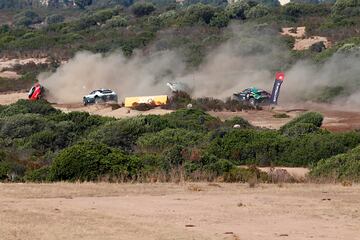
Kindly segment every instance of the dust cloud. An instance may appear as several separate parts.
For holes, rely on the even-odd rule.
[[[275,71],[285,70],[285,80],[281,90],[280,103],[295,102],[307,95],[316,92],[317,88],[327,86],[342,86],[349,91],[349,95],[344,98],[338,98],[337,101],[341,103],[353,103],[360,104],[360,89],[359,85],[360,67],[360,57],[336,54],[329,60],[323,64],[317,65],[307,61],[291,62],[290,52],[282,41],[277,31],[267,28],[242,28],[231,26],[232,38],[209,53],[196,71],[188,72],[183,56],[175,50],[155,51],[145,54],[139,51],[129,58],[124,57],[121,52],[116,52],[106,55],[83,52],[79,52],[67,63],[59,67],[55,73],[44,73],[39,76],[39,80],[50,93],[49,100],[60,103],[69,103],[80,102],[83,96],[95,89],[102,88],[109,88],[114,90],[118,93],[120,102],[126,96],[141,96],[163,94],[169,93],[166,82],[181,82],[187,84],[192,90],[193,97],[213,97],[223,99],[230,96],[235,92],[252,86],[271,91],[273,84]]]

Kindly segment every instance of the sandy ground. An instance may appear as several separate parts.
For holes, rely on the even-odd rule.
[[[331,47],[331,43],[326,37],[318,36],[311,36],[307,38],[306,37],[306,30],[304,26],[300,27],[296,27],[296,31],[294,33],[293,29],[293,27],[282,28],[282,30],[281,35],[285,35],[294,37],[295,39],[293,50],[297,50],[299,51],[308,49],[314,44],[319,42],[323,42],[326,48],[327,48]]]
[[[37,64],[44,63],[45,63],[49,60],[46,58],[34,58],[18,59],[14,59],[0,58],[0,71],[5,68],[10,68],[17,64],[23,65],[27,64],[31,62],[33,62]]]
[[[16,72],[12,71],[2,71],[4,72],[0,72],[0,78],[5,78],[16,79],[20,78],[20,74],[19,76]]]
[[[260,185],[250,189],[247,184],[211,184],[203,183],[189,184],[108,184],[104,183],[94,184],[74,184],[58,183],[56,184],[0,184],[0,235],[2,240],[73,239],[154,239],[158,240],[165,239],[216,239],[273,240],[277,239],[358,240],[360,232],[360,186],[344,187],[337,185],[312,185],[308,184],[276,185]]]

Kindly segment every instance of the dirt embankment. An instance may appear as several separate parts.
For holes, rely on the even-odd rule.
[[[306,36],[306,30],[304,26],[300,27],[294,27],[282,28],[282,35],[290,36],[296,39],[294,45],[293,50],[299,50],[297,51],[305,50],[309,49],[313,44],[323,42],[325,47],[326,48],[327,48],[331,47],[331,43],[326,37],[318,36]]]
[[[204,183],[162,184],[127,184],[87,183],[83,184],[57,183],[55,184],[0,184],[0,235],[2,240],[29,239],[85,239],[89,240],[102,239],[157,239],[200,239],[216,240],[220,239],[231,240],[240,239],[255,240],[266,239],[273,240],[282,239],[297,240],[301,239],[332,240],[357,240],[359,236],[360,216],[360,186],[344,187],[340,185],[287,184],[283,185],[259,185],[254,188],[249,188],[248,184],[210,184]]]
[[[215,112],[211,111],[210,114],[223,120],[229,119],[236,116],[240,116],[247,120],[252,124],[256,126],[274,129],[278,129],[283,125],[300,114],[307,111],[318,111],[324,115],[324,119],[323,128],[337,132],[360,129],[360,112],[348,110],[344,110],[341,106],[337,106],[325,104],[303,103],[304,104],[290,105],[279,105],[272,109],[266,107],[264,110],[254,111],[249,111],[231,112],[225,111]],[[158,108],[147,111],[142,111],[130,110],[126,108],[120,108],[116,109],[109,105],[96,105],[84,106],[80,103],[76,103],[74,104],[53,104],[54,107],[65,112],[76,111],[83,111],[98,115],[119,118],[133,117],[140,115],[147,115],[151,114],[162,115],[172,111]],[[7,105],[15,102],[20,99],[27,99],[27,92],[16,92],[14,93],[0,94],[0,105]],[[280,114],[283,113],[287,114],[290,118],[277,118],[273,116],[276,114]]]

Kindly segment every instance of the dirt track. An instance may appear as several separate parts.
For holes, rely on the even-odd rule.
[[[208,112],[212,115],[218,117],[223,120],[238,116],[245,118],[251,123],[256,126],[277,129],[298,115],[306,111],[317,111],[321,113],[325,116],[324,120],[323,127],[331,131],[348,131],[356,129],[360,129],[360,112],[351,111],[349,110],[341,110],[342,106],[335,106],[323,104],[303,103],[302,104],[292,105],[281,105],[277,106],[273,109],[266,108],[260,111],[224,112]],[[161,115],[171,112],[170,110],[158,109],[153,109],[149,111],[141,112],[142,111],[129,110],[125,108],[114,109],[110,106],[104,105],[93,105],[85,107],[80,103],[74,104],[53,104],[53,106],[65,112],[76,111],[84,111],[93,114],[118,118],[132,117],[140,115],[156,114]],[[0,105],[7,105],[15,102],[20,99],[27,99],[27,93],[23,92],[24,93],[16,93],[0,94]],[[277,113],[285,113],[291,117],[289,118],[275,118],[273,115]]]
[[[71,239],[157,239],[222,239],[271,240],[280,239],[355,240],[359,239],[360,213],[360,186],[344,187],[337,185],[303,185],[293,184],[280,187],[276,185],[262,185],[250,189],[247,184],[171,184],[71,184],[59,183],[57,184],[0,184],[0,235],[2,240]]]

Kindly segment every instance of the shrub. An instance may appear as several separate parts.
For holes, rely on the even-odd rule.
[[[46,129],[49,125],[46,120],[38,115],[32,114],[20,114],[7,117],[0,119],[0,134],[3,138],[7,138],[11,139],[28,137],[35,133]]]
[[[22,100],[18,100],[17,102],[8,106],[3,108],[0,112],[0,116],[10,116],[18,114],[32,113],[35,114],[48,115],[56,113],[59,113],[60,111],[54,108],[47,102],[43,100],[34,101]]]
[[[225,120],[224,125],[228,127],[234,127],[235,125],[239,125],[241,129],[248,128],[254,128],[248,121],[240,117],[234,117],[228,120]]]
[[[319,161],[315,167],[310,170],[310,176],[316,179],[322,180],[339,181],[349,180],[352,181],[360,182],[360,147],[357,147],[344,154],[341,154]]]
[[[213,15],[215,16],[211,18],[210,22],[210,26],[221,28],[227,27],[229,23],[230,19],[229,18],[226,14],[225,12],[217,12]]]
[[[65,20],[64,16],[58,14],[54,14],[49,16],[46,18],[46,23],[49,24],[54,24],[61,23]]]
[[[144,133],[149,132],[160,131],[168,125],[167,121],[155,116],[148,116],[144,117],[138,117],[110,122],[100,127],[95,130],[89,135],[89,139],[93,139],[106,144],[113,147],[119,147],[125,150],[130,151],[138,137]]]
[[[26,181],[33,182],[44,182],[48,180],[49,179],[49,175],[50,169],[49,167],[44,167],[30,171],[27,171],[25,174],[24,178]]]
[[[126,18],[121,16],[113,16],[112,18],[106,21],[106,26],[113,28],[118,27],[126,27],[128,24],[128,22]]]
[[[227,6],[225,10],[227,14],[230,18],[241,19],[246,19],[246,14],[244,13],[250,9],[250,6],[247,1],[241,0]]]
[[[55,181],[67,180],[72,181],[78,180],[83,181],[92,181],[96,180],[101,176],[108,173],[119,174],[122,170],[124,174],[127,167],[125,167],[127,156],[120,151],[109,147],[103,144],[92,142],[84,142],[72,146],[61,151],[55,159],[50,169],[49,178],[50,180]]]
[[[344,15],[348,17],[358,15],[360,12],[360,2],[357,0],[336,0],[336,1],[332,8],[332,14],[335,15]]]
[[[168,122],[169,126],[169,127],[176,128],[182,128],[192,130],[207,130],[216,128],[221,125],[221,121],[220,120],[216,118],[211,116],[203,111],[195,109],[181,109],[174,112],[164,115],[163,118]]]
[[[283,134],[286,136],[293,137],[297,137],[306,134],[316,132],[320,129],[318,127],[311,123],[307,123],[299,122],[301,123],[296,123],[288,127],[284,130],[283,129]]]
[[[222,136],[215,137],[206,149],[207,154],[213,154],[219,158],[228,159],[237,164],[241,165],[247,164],[268,165],[279,160],[286,144],[287,139],[279,134],[279,132],[268,130],[238,129],[233,129],[221,137]]]
[[[320,132],[318,133],[306,134],[300,137],[294,138],[287,142],[282,154],[279,156],[277,164],[289,166],[310,166],[316,163],[320,160],[326,158],[345,152],[357,146],[360,142],[360,134],[355,132],[343,133],[339,133],[335,134],[333,133]]]
[[[132,9],[133,14],[139,17],[151,14],[156,9],[154,4],[150,3],[142,3],[138,2],[134,4],[131,9]]]
[[[285,113],[277,113],[272,116],[275,118],[289,118],[290,116]]]
[[[310,112],[303,114],[296,118],[292,120],[280,128],[280,131],[284,133],[288,129],[292,127],[296,124],[302,123],[311,124],[318,128],[321,127],[323,121],[323,117],[320,113],[314,112]]]
[[[38,23],[42,21],[41,17],[35,12],[30,10],[26,10],[24,11],[19,13],[14,16],[14,21],[15,25],[20,26],[26,26],[26,27],[32,24]]]
[[[161,152],[165,149],[171,147],[175,145],[190,146],[194,146],[200,143],[203,138],[204,134],[188,130],[182,129],[171,129],[167,128],[158,132],[145,134],[137,140],[137,145],[142,151],[151,152]]]
[[[270,10],[266,7],[263,5],[260,4],[253,7],[249,10],[246,13],[246,18],[259,18],[268,15],[270,12]]]
[[[183,16],[183,21],[184,23],[189,25],[193,25],[197,23],[202,23],[209,24],[214,16],[215,16],[216,9],[212,6],[199,3],[199,4],[190,5],[186,10]]]

